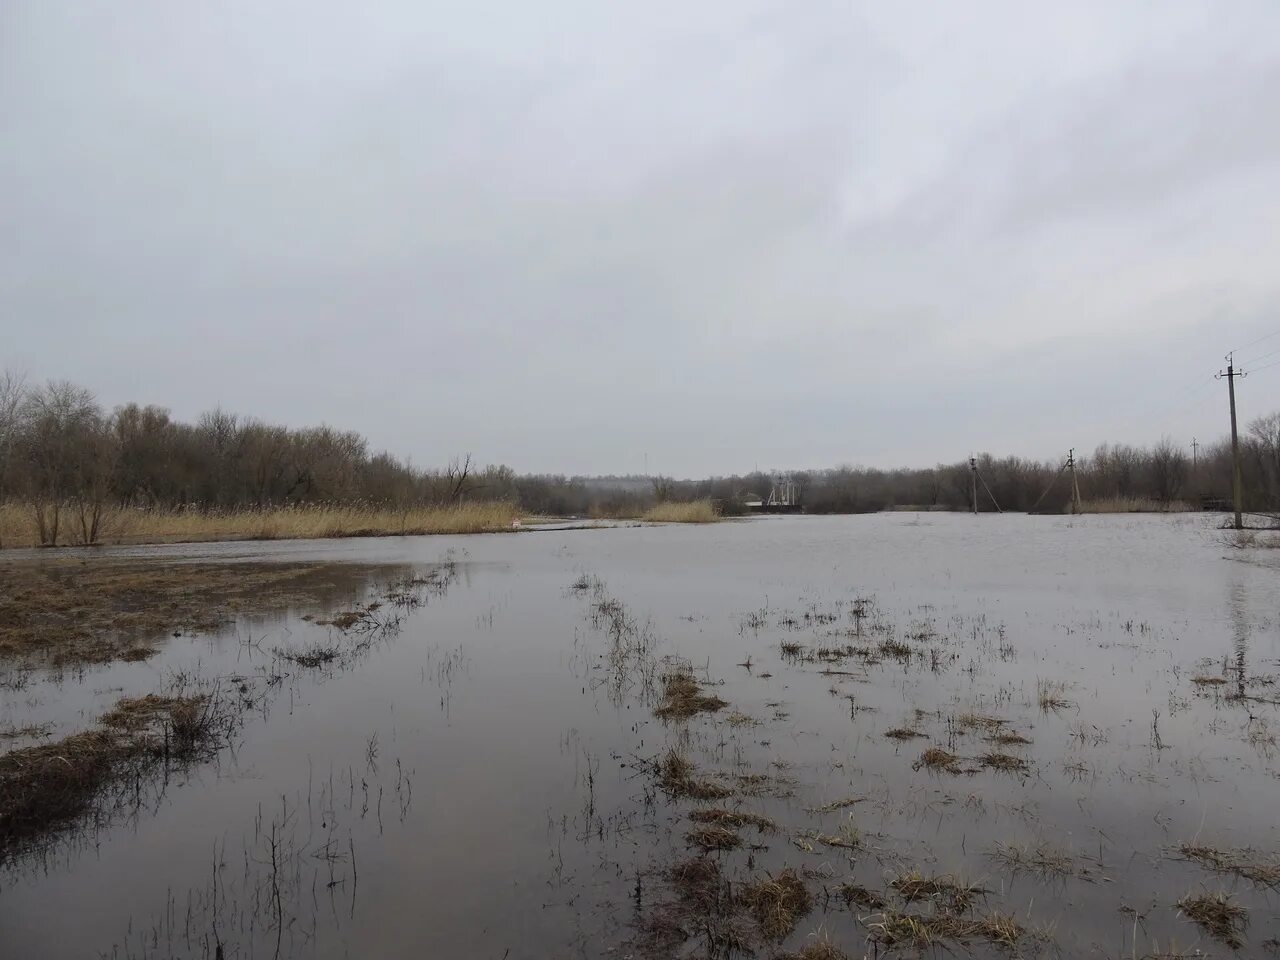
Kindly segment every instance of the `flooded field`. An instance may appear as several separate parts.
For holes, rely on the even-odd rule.
[[[6,957],[218,958],[883,956],[1266,956],[1280,951],[1280,577],[1273,551],[1228,548],[1208,516],[1051,517],[884,514],[849,518],[776,517],[704,526],[531,531],[515,535],[213,545],[101,551],[87,561],[297,570],[269,603],[103,647],[86,663],[0,663],[0,751],[25,751],[89,731],[125,754],[97,793],[52,822],[12,817],[0,836],[0,954]],[[50,558],[0,557],[0,583],[17,582],[17,568]],[[57,750],[30,761],[57,767]]]

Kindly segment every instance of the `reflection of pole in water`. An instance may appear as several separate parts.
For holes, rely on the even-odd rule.
[[[1229,591],[1229,610],[1233,631],[1234,665],[1238,695],[1243,696],[1246,678],[1249,628],[1247,612],[1247,595],[1243,582],[1237,580],[1231,584]]]

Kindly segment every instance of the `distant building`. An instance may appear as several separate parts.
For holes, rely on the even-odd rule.
[[[764,508],[764,500],[760,495],[749,492],[743,495],[743,504],[747,509],[754,510],[758,510]]]

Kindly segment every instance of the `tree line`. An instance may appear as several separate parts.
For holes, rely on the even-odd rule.
[[[438,468],[419,468],[387,452],[373,452],[361,434],[327,427],[290,428],[215,409],[189,424],[175,420],[165,408],[128,403],[106,412],[87,389],[61,380],[29,387],[17,374],[0,374],[0,501],[20,501],[31,511],[43,542],[56,543],[69,523],[81,542],[95,542],[104,509],[113,507],[221,510],[322,502],[439,504],[478,499],[505,499],[528,511],[556,515],[633,515],[658,500],[716,499],[726,513],[741,513],[747,496],[768,496],[775,475],[762,473],[697,480],[655,478],[641,487],[553,475],[521,475],[505,466],[476,467],[469,457],[457,457]],[[1141,500],[1165,505],[1183,501],[1214,506],[1231,497],[1231,454],[1228,440],[1203,446],[1195,461],[1167,437],[1149,448],[1105,444],[1077,462],[1076,474],[1083,499]],[[851,466],[789,473],[799,506],[811,513],[860,513],[907,506],[965,510],[970,503],[971,479],[968,460],[926,468],[887,470]],[[1070,499],[1060,463],[985,454],[976,459],[981,480],[979,508],[985,510],[1063,509]],[[1258,511],[1280,510],[1280,412],[1251,421],[1241,441],[1246,507]]]

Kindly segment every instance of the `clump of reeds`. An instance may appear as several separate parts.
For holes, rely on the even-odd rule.
[[[924,733],[910,728],[901,727],[891,729],[885,732],[884,737],[892,739],[902,741],[918,738],[922,738],[928,735]]]
[[[957,715],[954,719],[955,725],[960,728],[966,730],[980,729],[992,732],[998,731],[1008,722],[1002,718],[973,712],[965,712]]]
[[[693,776],[695,768],[685,756],[673,748],[658,763],[656,768],[658,783],[667,794],[673,797],[684,797],[697,800],[718,800],[731,795],[732,791],[723,785],[711,781],[697,779]]]
[[[1021,871],[1033,873],[1046,878],[1059,878],[1069,876],[1075,872],[1075,862],[1071,855],[1053,848],[1045,844],[1030,845],[1024,844],[1006,844],[997,842],[988,855],[993,858],[1002,862],[1013,871],[1017,872]]]
[[[1037,680],[1037,701],[1042,711],[1049,712],[1073,707],[1075,703],[1066,696],[1067,686],[1064,682],[1041,678]]]
[[[817,842],[829,847],[848,850],[855,850],[861,848],[863,844],[863,839],[860,830],[851,822],[847,822],[834,834],[826,834],[816,829],[807,835],[801,835],[795,838],[794,843],[803,849],[812,850],[812,842]]]
[[[704,852],[733,850],[741,846],[743,840],[736,831],[720,825],[701,825],[693,829],[686,834],[686,843],[690,846],[700,847]]]
[[[824,937],[806,945],[800,951],[778,954],[774,960],[848,960],[848,955],[839,949],[828,939]]]
[[[1224,893],[1188,895],[1177,902],[1181,912],[1211,935],[1233,949],[1238,949],[1243,943],[1241,934],[1248,920],[1247,912]]]
[[[650,907],[641,923],[648,949],[660,955],[675,955],[678,947],[695,936],[706,946],[709,954],[716,956],[736,956],[749,954],[753,938],[749,925],[733,895],[732,886],[722,874],[719,862],[705,855],[675,864],[663,873],[675,896],[673,901],[658,902]]]
[[[1246,849],[1222,849],[1196,844],[1183,844],[1178,848],[1182,856],[1216,872],[1238,876],[1249,880],[1259,886],[1280,890],[1280,862],[1274,858],[1264,858],[1254,851]]]
[[[651,522],[676,523],[713,523],[720,518],[719,510],[710,498],[686,502],[665,502],[657,504],[644,512],[641,519]]]
[[[759,833],[773,833],[776,829],[776,823],[769,818],[759,814],[742,811],[714,808],[691,811],[688,818],[698,823],[719,826],[736,830],[748,826],[754,827]]]
[[[1003,772],[1016,773],[1026,773],[1030,770],[1027,762],[1016,756],[998,752],[992,751],[980,755],[977,761],[981,766]]]
[[[960,917],[948,914],[936,914],[928,916],[906,914],[896,911],[887,911],[877,920],[867,924],[873,942],[891,946],[907,946],[923,950],[942,940],[964,941],[978,939],[1011,948],[1015,947],[1026,931],[1011,917],[998,913],[976,918]]]
[[[963,913],[969,910],[977,896],[987,892],[976,885],[961,883],[951,876],[925,876],[915,869],[893,879],[889,885],[908,903],[923,900],[928,900],[940,903],[953,912]]]
[[[884,656],[902,661],[908,660],[912,656],[913,650],[909,645],[903,642],[892,638],[888,638],[881,642],[878,647],[879,652]]]
[[[1034,741],[1014,731],[1001,731],[985,738],[989,742],[1004,746],[1029,745]]]
[[[810,812],[820,813],[831,812],[847,808],[863,802],[867,799],[865,796],[855,795],[830,801],[815,808],[810,808]]]
[[[845,883],[840,886],[839,893],[849,906],[857,906],[872,910],[881,909],[886,905],[885,899],[879,894],[863,886],[852,883]]]
[[[172,508],[106,507],[101,542],[135,544],[150,543],[329,538],[399,535],[460,534],[510,530],[519,516],[518,508],[507,502],[478,502],[436,505],[425,504],[400,506],[360,501],[352,502],[328,502],[240,508],[216,508],[201,504]],[[39,546],[37,531],[25,504],[0,503],[0,524],[4,529],[4,547]]]
[[[9,752],[0,756],[0,861],[14,848],[52,833],[69,822],[91,812],[99,795],[115,780],[140,776],[149,765],[164,759],[193,760],[218,742],[228,720],[219,707],[221,700],[212,696],[148,696],[122,699],[102,718],[99,727],[48,743]]]
[[[661,701],[654,711],[656,715],[665,719],[686,719],[702,712],[716,712],[729,704],[717,696],[705,693],[699,683],[687,669],[678,668],[665,673],[661,679],[663,691]]]
[[[303,648],[296,649],[278,648],[274,651],[280,658],[307,668],[315,668],[323,666],[335,661],[341,656],[341,649],[336,645],[328,642],[316,641]]]
[[[770,876],[745,884],[739,894],[741,901],[756,921],[763,936],[771,940],[781,940],[793,931],[801,919],[813,909],[813,897],[807,887],[792,868],[785,868],[775,876]]]
[[[943,771],[955,773],[959,772],[959,757],[942,748],[932,747],[924,751],[913,765],[913,769],[925,768],[936,771]]]
[[[1200,687],[1209,687],[1225,685],[1228,681],[1225,678],[1217,676],[1195,676],[1191,678],[1191,683]]]

